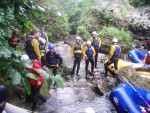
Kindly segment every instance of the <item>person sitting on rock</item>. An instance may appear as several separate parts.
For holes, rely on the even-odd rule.
[[[94,70],[94,58],[96,54],[95,50],[93,46],[91,46],[91,41],[87,41],[87,45],[83,48],[83,55],[85,58],[86,64],[85,68],[86,72],[86,77],[85,75],[86,80],[88,77],[88,67],[90,61],[91,64],[91,72],[95,71]]]
[[[5,109],[6,103],[8,99],[9,95],[8,89],[3,85],[0,85],[0,113],[4,113],[3,112]]]
[[[56,53],[54,49],[54,45],[52,44],[51,43],[48,47],[49,50],[46,54],[46,65],[47,67],[52,69],[53,71],[54,77],[57,73],[57,70],[59,66],[61,66],[63,60],[61,56],[57,53]],[[55,89],[57,84],[56,83],[55,81],[53,89],[54,88]]]
[[[81,39],[78,35],[76,38],[76,42],[72,47],[72,57],[74,62],[73,67],[71,74],[72,79],[74,76],[74,74],[76,66],[77,64],[77,69],[76,74],[79,78],[79,73],[78,75],[79,72],[81,59],[83,58],[83,45],[82,47],[80,40],[81,42]]]
[[[135,69],[138,70],[144,71],[142,70],[147,71],[149,71],[150,69],[150,51],[148,51],[147,55],[144,59],[143,63],[144,63],[142,67],[140,68]]]
[[[113,46],[112,44],[111,47],[108,60],[107,61],[104,65],[105,68],[105,72],[104,76],[107,77],[107,71],[109,71],[113,76],[114,79],[116,75],[115,72],[108,69],[108,66],[112,64],[113,62],[115,70],[119,69],[118,68],[118,62],[121,51],[121,49],[119,45],[118,44],[118,39],[115,38],[111,41],[113,42]]]

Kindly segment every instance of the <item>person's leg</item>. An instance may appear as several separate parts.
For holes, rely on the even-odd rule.
[[[95,68],[97,68],[97,63],[98,55],[98,51],[96,51],[95,60]]]
[[[42,56],[41,59],[42,66],[44,66],[46,61],[45,56]]]
[[[104,64],[105,72],[104,76],[107,77],[107,72],[109,71],[108,66],[112,64],[112,62],[107,62]]]
[[[118,60],[115,59],[115,60],[114,59],[110,61],[110,64],[109,65],[111,65],[112,63],[114,63],[114,68],[115,68],[115,71],[117,69]],[[107,71],[109,71],[113,75],[113,78],[115,78],[116,74],[115,74],[114,70],[111,70],[109,68],[107,68]],[[108,67],[108,66],[107,66]]]
[[[38,100],[38,89],[39,91],[38,87],[32,87],[32,91],[33,95],[32,93],[33,99],[32,111],[35,111]]]
[[[115,70],[118,70],[118,59],[114,59],[113,63],[114,61],[114,66]]]
[[[57,67],[53,67],[53,73],[55,77],[57,73],[57,71],[58,68]],[[55,80],[53,87],[55,90],[57,88],[57,84]]]
[[[74,76],[75,69],[77,64],[77,59],[75,58],[72,71],[71,74],[72,79]]]
[[[40,90],[42,86],[43,85],[41,85],[38,91],[38,95],[37,93],[38,99],[40,99],[40,104],[44,104],[47,100],[40,94]]]
[[[81,59],[77,59],[77,68],[76,75],[79,76],[78,72],[79,74],[79,72]]]
[[[85,77],[87,80],[88,71],[89,59],[87,59],[86,61],[85,59],[86,66],[85,67],[86,73],[86,77]]]
[[[94,70],[94,59],[92,58],[88,59],[90,60],[91,66],[91,72],[95,71]]]

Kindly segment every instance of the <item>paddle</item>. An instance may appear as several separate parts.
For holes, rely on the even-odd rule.
[[[126,78],[122,76],[123,78],[129,85],[139,96],[146,104],[148,108],[150,108],[150,104],[148,104],[148,103],[137,91],[129,82]]]

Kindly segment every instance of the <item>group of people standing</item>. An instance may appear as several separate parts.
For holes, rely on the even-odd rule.
[[[26,35],[23,39],[23,42],[18,36],[18,29],[16,33],[16,28],[14,31],[16,35],[12,35],[12,36],[8,41],[9,45],[16,50],[17,45],[22,42],[24,46],[24,49],[28,57],[32,62],[32,67],[35,68],[39,69],[43,69],[42,67],[46,66],[47,67],[53,70],[53,74],[55,75],[57,74],[57,70],[59,66],[61,66],[63,60],[61,56],[57,53],[56,53],[54,49],[54,45],[50,43],[49,45],[48,37],[42,26],[41,31],[41,32],[40,32],[36,30],[30,30],[30,34],[28,38]],[[41,104],[46,102],[46,99],[40,94],[40,90],[44,82],[44,79],[42,75],[41,75],[33,69],[31,68],[27,70],[30,71],[28,72],[35,74],[40,79],[38,80],[34,80],[36,79],[29,78],[29,83],[31,87],[31,95],[27,96],[26,101],[28,101],[32,100],[33,104],[32,109],[33,112],[36,108],[36,106],[39,100]],[[54,88],[58,87],[57,86],[56,82],[54,82],[53,87]],[[48,48],[48,52],[47,50]]]
[[[72,79],[74,77],[75,69],[77,66],[76,74],[79,78],[80,74],[79,76],[80,63],[84,56],[85,60],[85,74],[86,72],[85,77],[87,80],[88,76],[88,71],[89,61],[91,64],[91,72],[94,72],[94,68],[98,68],[97,66],[98,56],[99,50],[101,46],[101,39],[97,36],[97,32],[95,31],[92,32],[92,37],[87,41],[85,46],[84,47],[81,43],[81,37],[77,36],[76,38],[76,42],[75,43],[72,47],[72,57],[74,61],[73,66],[72,73],[71,71],[71,75]],[[121,49],[119,45],[118,46],[118,41],[116,38],[112,40],[113,44],[112,43],[109,55],[107,62],[104,64],[105,70],[105,72],[104,76],[107,77],[107,72],[109,71],[113,76],[114,77],[116,76],[115,72],[110,70],[108,67],[110,65],[113,63],[114,63],[115,70],[119,69],[118,68],[118,62],[121,51]]]

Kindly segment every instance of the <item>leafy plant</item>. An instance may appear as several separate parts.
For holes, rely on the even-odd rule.
[[[139,7],[146,6],[150,5],[150,1],[148,0],[129,0],[132,5],[136,7]]]
[[[23,84],[28,94],[31,94],[31,88],[29,84],[28,79],[31,78],[37,80],[38,80],[37,76],[31,73],[29,73],[28,68],[32,68],[32,64],[30,60],[21,60],[21,54],[16,51],[11,52],[11,51],[2,45],[0,45],[0,74],[0,78],[7,78],[9,81],[9,77],[11,79],[11,83],[14,85]],[[35,69],[34,70],[41,74],[44,77],[45,81],[45,85],[46,83],[47,87],[50,87],[51,83],[50,81],[52,80],[56,80],[56,81],[61,88],[63,88],[63,81],[61,77],[62,76],[56,76],[56,77],[52,74],[51,70],[47,69],[43,70]]]
[[[104,28],[97,34],[102,35],[106,38],[105,39],[109,41],[113,39],[113,38],[117,38],[119,41],[119,43],[126,44],[131,44],[132,39],[130,35],[131,34],[125,31],[124,31],[123,27],[120,31],[118,28],[112,27],[108,27],[104,26]]]
[[[78,26],[77,30],[77,34],[82,37],[85,38],[89,38],[90,34],[86,28],[87,27],[82,26]]]

